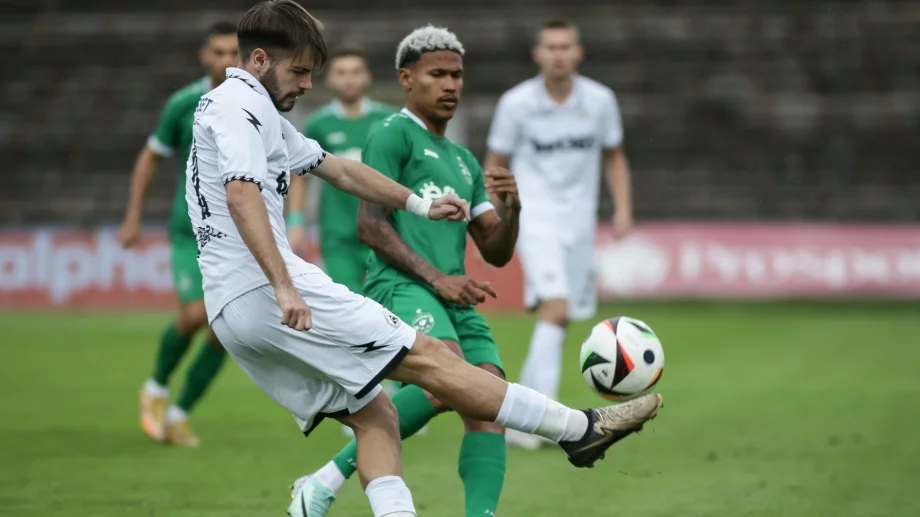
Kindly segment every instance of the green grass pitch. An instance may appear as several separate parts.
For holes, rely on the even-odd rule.
[[[663,340],[668,360],[660,387],[666,405],[645,432],[618,444],[594,470],[574,470],[558,450],[511,451],[499,516],[520,517],[565,515],[582,517],[645,516],[907,517],[920,515],[920,306],[916,304],[725,303],[634,303],[603,307],[602,315],[631,315],[647,321]],[[169,315],[106,315],[11,312],[0,316],[0,515],[12,517],[227,517],[282,516],[288,501],[287,484],[322,464],[345,442],[337,423],[324,423],[309,440],[299,434],[291,416],[271,402],[231,361],[193,417],[193,427],[204,441],[200,450],[178,450],[149,442],[137,426],[136,392],[150,371],[156,340]],[[461,428],[457,415],[447,414],[433,422],[429,433],[404,445],[405,475],[422,517],[462,517],[462,486],[455,471]],[[512,375],[515,379],[534,323],[530,315],[502,315],[489,318]],[[602,404],[584,385],[577,371],[578,348],[590,325],[574,325],[567,344],[563,399],[573,406]],[[329,514],[334,517],[370,515],[365,497],[354,479]],[[173,377],[174,392],[184,373]]]

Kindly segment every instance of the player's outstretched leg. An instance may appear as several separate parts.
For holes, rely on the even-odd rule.
[[[655,417],[661,404],[661,395],[649,394],[621,404],[583,411],[573,410],[531,389],[505,381],[460,359],[438,340],[420,334],[411,350],[389,378],[420,386],[460,414],[475,420],[491,421],[508,428],[539,435],[558,443],[567,454],[570,462],[577,467],[592,467],[611,445],[640,430],[645,423]]]
[[[375,517],[399,517],[416,515],[411,495],[402,478],[401,449],[396,410],[386,393],[382,390],[375,398],[360,410],[338,420],[354,430],[357,444],[356,455],[359,464],[358,473]],[[288,509],[290,517],[323,517],[335,499],[334,493],[321,484],[307,483],[299,487]]]

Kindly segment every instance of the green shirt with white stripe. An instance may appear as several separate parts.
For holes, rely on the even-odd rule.
[[[361,113],[359,117],[347,117],[339,101],[334,101],[316,111],[308,118],[304,132],[307,137],[318,142],[323,149],[337,156],[360,161],[362,156],[362,149],[372,128],[397,110],[389,106],[365,98],[361,104]],[[359,206],[359,199],[335,188],[324,181],[320,188],[318,219],[320,230],[322,248],[331,250],[342,246],[364,248],[357,237],[357,214]]]
[[[422,198],[431,200],[452,193],[469,203],[473,219],[494,208],[485,189],[483,172],[478,162],[469,150],[447,139],[431,133],[415,115],[404,108],[400,113],[392,115],[372,132],[364,149],[363,162],[410,189]],[[465,275],[464,263],[467,240],[467,224],[463,222],[429,221],[402,210],[392,211],[390,222],[409,247],[422,258],[447,275]],[[418,281],[392,266],[371,251],[368,261],[366,291]]]
[[[188,212],[185,196],[186,175],[185,170],[191,147],[194,116],[200,97],[212,89],[211,81],[206,77],[187,85],[176,91],[169,97],[162,111],[155,130],[148,140],[147,146],[157,154],[164,157],[175,155],[181,162],[181,171],[178,177],[171,213],[169,229],[171,236],[195,238]]]

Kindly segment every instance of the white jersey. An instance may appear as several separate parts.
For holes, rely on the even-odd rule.
[[[521,230],[523,235],[559,229],[564,236],[574,237],[594,232],[601,176],[602,150],[619,147],[624,139],[621,118],[615,95],[609,88],[588,78],[575,76],[572,93],[563,106],[555,103],[546,91],[543,76],[538,76],[516,86],[502,96],[496,108],[488,139],[488,147],[493,152],[511,157],[510,167],[516,178],[522,203]]]
[[[217,317],[226,304],[243,294],[270,282],[239,234],[228,210],[225,184],[237,180],[252,182],[258,186],[266,206],[274,238],[291,277],[319,270],[294,254],[287,240],[283,212],[284,198],[287,194],[291,172],[301,175],[319,166],[326,155],[316,142],[306,138],[278,113],[265,89],[254,76],[241,69],[228,68],[226,82],[201,97],[195,113],[192,148],[187,165],[186,199],[192,224],[196,234],[199,253],[198,262],[202,275],[205,302],[209,323]]]

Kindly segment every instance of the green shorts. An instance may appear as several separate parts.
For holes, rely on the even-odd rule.
[[[370,296],[414,328],[419,332],[444,341],[458,342],[467,362],[474,365],[491,364],[505,372],[498,349],[486,320],[473,308],[463,308],[446,303],[425,287],[415,284],[404,284],[385,290],[380,297]]]
[[[363,286],[368,255],[368,248],[361,245],[349,244],[330,244],[321,245],[321,255],[326,274],[335,282],[343,285],[353,292],[359,294],[363,293]]]
[[[196,241],[193,235],[182,236],[170,231],[171,259],[171,264],[173,276],[173,283],[178,299],[182,302],[202,301],[204,299],[202,283],[202,277],[197,260],[198,250]]]

